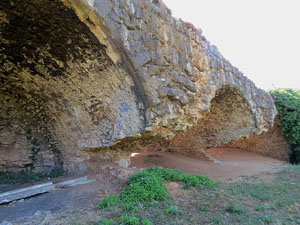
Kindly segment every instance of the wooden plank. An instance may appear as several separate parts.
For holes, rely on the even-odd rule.
[[[72,187],[77,185],[83,182],[87,181],[87,176],[78,178],[70,180],[69,180],[55,184],[56,189],[57,188],[61,188]]]
[[[86,176],[84,177],[79,178],[71,180],[70,180],[55,184],[55,187],[58,188],[62,188],[71,187],[83,184],[87,184],[92,183],[97,181],[95,179],[91,180],[88,180]]]
[[[31,186],[2,193],[0,193],[0,204],[7,203],[12,201],[29,197],[35,195],[47,192],[53,190],[55,187],[52,182],[47,182],[49,183],[40,184]]]

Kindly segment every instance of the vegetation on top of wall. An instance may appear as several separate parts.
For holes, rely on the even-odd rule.
[[[300,163],[300,90],[290,89],[277,89],[269,92],[275,96],[275,104],[279,114],[279,118],[281,122],[281,126],[279,127],[284,133],[291,146],[292,150],[292,154],[290,158],[290,163]]]

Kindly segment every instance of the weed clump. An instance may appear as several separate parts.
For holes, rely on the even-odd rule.
[[[228,205],[225,210],[226,211],[230,213],[233,213],[241,215],[245,214],[246,212],[245,210],[240,208],[237,206],[230,204],[232,205]]]
[[[122,225],[139,225],[139,219],[137,217],[133,216],[123,215],[125,216],[121,216],[121,221],[120,221]]]
[[[197,187],[203,185],[213,187],[219,183],[211,180],[211,179],[205,176],[192,175],[184,173],[178,169],[174,170],[170,169],[160,169],[155,167],[142,171],[130,177],[127,182],[128,186],[123,189],[120,199],[117,195],[112,195],[104,199],[98,203],[97,208],[102,209],[115,206],[120,203],[120,206],[127,211],[134,212],[139,212],[138,207],[139,203],[142,203],[156,201],[162,201],[166,200],[170,197],[167,191],[167,188],[163,181],[179,181],[185,183],[184,188]],[[121,224],[139,224],[139,221],[129,216],[126,215],[121,217]],[[172,214],[177,213],[177,210],[170,207],[165,213],[168,214]],[[141,222],[146,225],[152,225],[151,221],[147,220]]]
[[[176,206],[172,206],[170,207],[165,210],[165,214],[173,215],[177,215],[178,213],[178,208]]]
[[[185,187],[196,187],[202,185],[207,185],[210,187],[212,187],[219,183],[211,180],[211,179],[205,176],[192,175],[184,173],[178,169],[174,170],[170,169],[160,169],[155,167],[142,171],[130,177],[127,182],[128,186],[122,192],[121,198],[120,200],[117,196],[113,195],[104,199],[98,204],[98,208],[103,208],[117,205],[119,202],[121,200],[122,206],[125,207],[134,208],[135,203],[144,202],[150,202],[154,200],[159,201],[166,200],[169,196],[166,185],[164,184],[164,180],[171,181],[180,181],[185,183]]]
[[[104,199],[98,203],[97,208],[102,209],[108,207],[116,206],[120,201],[119,197],[116,196],[116,195],[112,195]]]
[[[180,181],[185,184],[185,188],[191,187],[196,187],[202,185],[206,185],[210,187],[213,187],[220,182],[213,181],[207,177],[203,176],[194,175],[186,174],[178,169],[174,170],[170,169],[160,169],[156,167],[152,167],[151,169],[144,170],[130,177],[127,182],[128,186],[122,190],[121,199],[115,195],[110,196],[106,198],[99,202],[97,206],[99,209],[103,209],[109,207],[115,206],[119,203],[121,203],[121,207],[128,211],[134,212],[138,212],[137,204],[141,202],[162,201],[166,200],[170,197],[167,191],[167,187],[164,183],[164,180],[171,181]]]
[[[8,173],[0,172],[0,184],[19,184],[31,182],[40,181],[44,178],[44,175],[41,173],[28,173],[24,172],[20,173],[12,173],[6,172]]]

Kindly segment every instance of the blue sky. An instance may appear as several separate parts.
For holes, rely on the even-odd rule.
[[[264,89],[279,88],[300,88],[300,73],[298,67],[300,63],[300,0],[183,0],[163,0],[172,11],[174,17],[179,17],[186,21],[193,23],[196,27],[200,27],[206,37],[212,44],[216,45],[225,58],[226,58],[249,78],[254,81],[257,86]]]

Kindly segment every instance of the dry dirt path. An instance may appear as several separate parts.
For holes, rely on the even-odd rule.
[[[186,156],[175,153],[161,152],[145,152],[137,154],[131,158],[131,167],[144,168],[148,168],[154,166],[159,166],[174,169],[178,168],[187,173],[193,174],[204,175],[216,180],[222,181],[230,179],[235,179],[241,176],[249,176],[264,172],[275,172],[280,169],[283,162],[275,159],[252,152],[228,148],[215,148],[208,150],[212,157],[216,159],[217,163],[210,162],[194,157]]]

